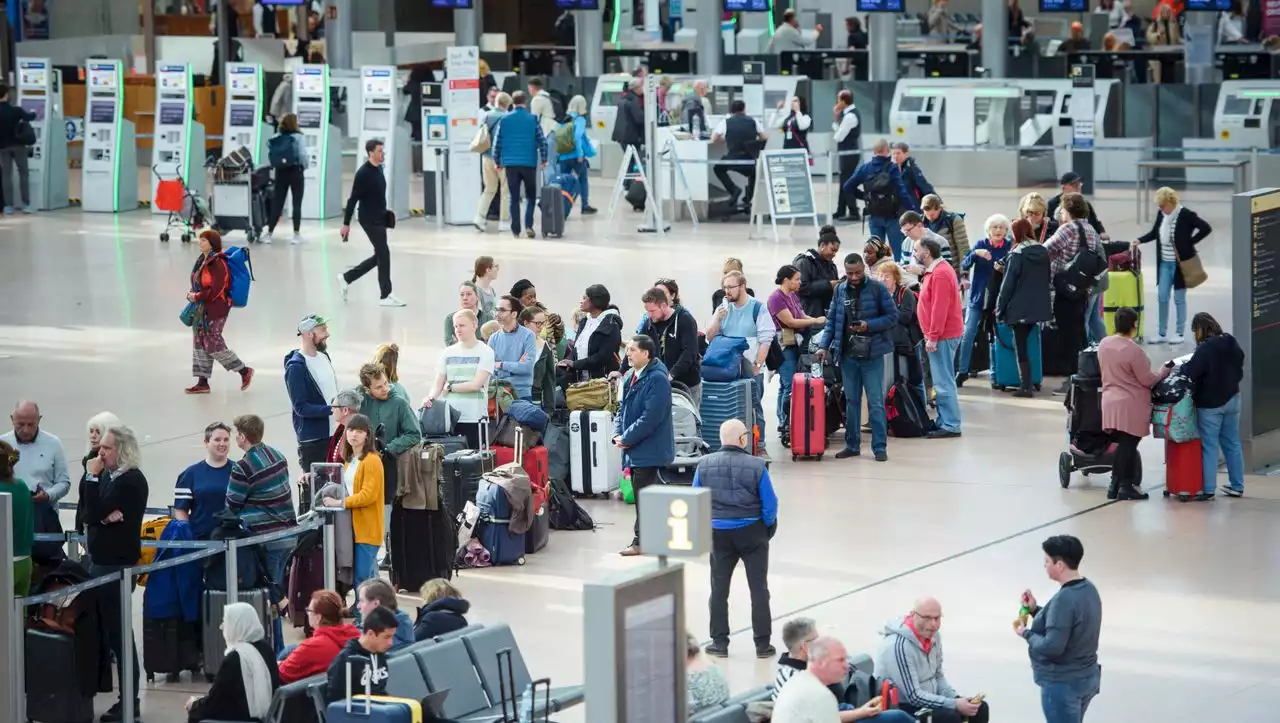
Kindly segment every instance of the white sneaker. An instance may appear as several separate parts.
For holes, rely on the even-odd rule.
[[[380,300],[379,305],[383,307],[402,307],[407,306],[405,302],[399,299],[392,294]]]
[[[1184,341],[1184,336],[1181,334],[1176,334],[1169,338],[1169,343],[1175,345],[1182,344]]]
[[[476,217],[472,223],[475,227],[477,231],[482,233],[487,231],[487,220],[480,217]]]
[[[339,274],[337,278],[339,282],[339,290],[342,301],[346,302],[348,298],[348,294],[350,285],[345,279],[344,274]]]
[[[1164,344],[1168,343],[1168,338],[1163,335],[1159,335],[1151,339],[1150,344]]]
[[[269,245],[272,243],[273,239],[271,232],[266,232],[259,237],[259,243],[265,245]]]
[[[290,240],[291,245],[298,245],[304,243],[304,238],[298,233],[294,233]]]

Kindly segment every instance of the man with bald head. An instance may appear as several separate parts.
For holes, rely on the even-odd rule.
[[[727,658],[729,637],[728,598],[732,577],[740,560],[744,565],[751,598],[753,634],[757,658],[771,659],[777,651],[771,644],[771,615],[767,582],[769,543],[777,528],[777,498],[765,462],[748,451],[751,432],[741,420],[729,419],[720,428],[721,449],[700,460],[693,481],[693,487],[705,487],[711,490],[713,542],[711,556],[710,633],[713,641],[706,649],[708,655]]]
[[[933,597],[925,597],[918,600],[904,618],[891,620],[882,632],[884,637],[876,657],[875,668],[877,676],[890,681],[899,689],[901,709],[912,714],[924,708],[933,709],[932,723],[987,723],[989,716],[988,704],[974,696],[960,696],[946,678],[942,669],[943,654],[939,631],[942,620],[941,604]]]
[[[15,477],[24,481],[32,492],[35,509],[35,533],[62,533],[56,509],[57,503],[66,496],[70,488],[68,466],[63,446],[59,438],[40,428],[41,416],[38,406],[35,402],[23,400],[18,403],[11,415],[13,430],[0,437],[14,447],[21,455],[14,471]],[[32,555],[37,558],[64,557],[61,547],[56,543],[36,543]]]

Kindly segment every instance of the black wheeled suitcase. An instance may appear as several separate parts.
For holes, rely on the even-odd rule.
[[[221,667],[225,654],[225,641],[221,628],[224,612],[228,597],[226,591],[205,590],[202,602],[202,628],[203,664],[206,678],[211,682]],[[269,647],[274,647],[274,618],[268,590],[264,587],[239,591],[238,602],[248,603],[258,612],[265,634],[264,639]]]
[[[201,670],[198,624],[178,618],[143,618],[143,643],[142,648],[143,664],[148,682],[154,681],[156,675],[175,675],[183,671],[197,672]]]
[[[465,436],[457,435],[447,435],[445,436],[424,436],[423,441],[424,444],[435,444],[443,447],[443,453],[445,456],[467,449],[467,440]]]
[[[488,431],[489,423],[483,419],[479,425],[480,443],[481,450],[465,450],[445,455],[442,466],[442,488],[439,497],[445,501],[450,515],[455,517],[463,512],[467,501],[475,502],[481,476],[494,470],[496,466],[494,451],[489,448]]]
[[[91,723],[94,719],[94,691],[85,691],[81,685],[76,657],[75,636],[42,630],[28,630],[25,634],[25,687],[27,699],[27,718],[34,723]]]
[[[644,211],[647,200],[647,190],[643,182],[635,180],[625,194],[625,200],[637,211]]]
[[[543,238],[550,236],[562,238],[564,234],[565,224],[565,203],[563,191],[560,186],[553,184],[547,184],[541,187],[539,203],[541,214],[541,234]]]
[[[429,511],[408,509],[397,504],[392,507],[390,533],[390,552],[392,563],[391,581],[397,590],[415,594],[427,580],[433,578],[430,552],[432,532]]]

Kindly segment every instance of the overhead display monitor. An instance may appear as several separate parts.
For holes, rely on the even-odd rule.
[[[596,10],[600,9],[600,4],[599,0],[556,0],[556,6],[561,9],[578,10]]]
[[[900,13],[904,12],[904,0],[857,0],[856,7],[859,12],[881,12]]]
[[[727,12],[770,12],[770,0],[724,0],[724,10]]]
[[[1040,0],[1039,8],[1041,12],[1052,13],[1083,13],[1089,10],[1087,0]]]
[[[473,9],[473,0],[431,0],[431,4],[436,7],[456,9]]]

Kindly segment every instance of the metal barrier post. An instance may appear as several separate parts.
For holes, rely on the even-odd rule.
[[[6,700],[11,700],[13,704],[5,703],[15,711],[14,721],[28,721],[26,709],[25,678],[25,606],[15,599],[9,607],[11,618],[6,628],[12,638],[13,644],[11,648],[13,653],[10,658],[12,662],[11,667],[4,676],[5,680],[0,685],[12,682],[14,694]]]
[[[322,544],[324,584],[326,590],[336,590],[336,562],[335,539],[335,513],[323,511],[323,521]]]
[[[136,719],[134,688],[134,639],[132,621],[132,592],[133,568],[125,568],[121,571],[120,592],[121,631],[120,670],[120,698],[122,705],[121,711],[124,723],[133,723]]]
[[[227,539],[226,545],[225,563],[227,604],[238,601],[238,579],[237,546],[238,541],[235,539]]]
[[[435,189],[436,221],[437,230],[443,230],[445,213],[444,204],[444,186],[447,182],[446,168],[447,164],[447,156],[442,148],[434,148],[435,155],[436,175]]]
[[[0,650],[4,651],[5,659],[0,661],[0,698],[7,710],[6,718],[13,721],[26,720],[18,716],[17,698],[24,697],[22,682],[16,679],[14,668],[16,645],[15,606],[12,595],[14,587],[12,558],[13,554],[12,535],[7,532],[12,529],[12,496],[6,493],[0,495],[0,531],[5,531],[0,536],[0,559],[6,563],[0,565],[0,589],[11,601],[0,612],[5,618],[0,624]]]
[[[828,225],[834,224],[834,216],[837,204],[836,202],[842,189],[835,185],[834,176],[834,169],[836,161],[836,156],[837,148],[834,146],[829,149],[827,156],[827,188],[826,197],[828,205],[827,220]]]

